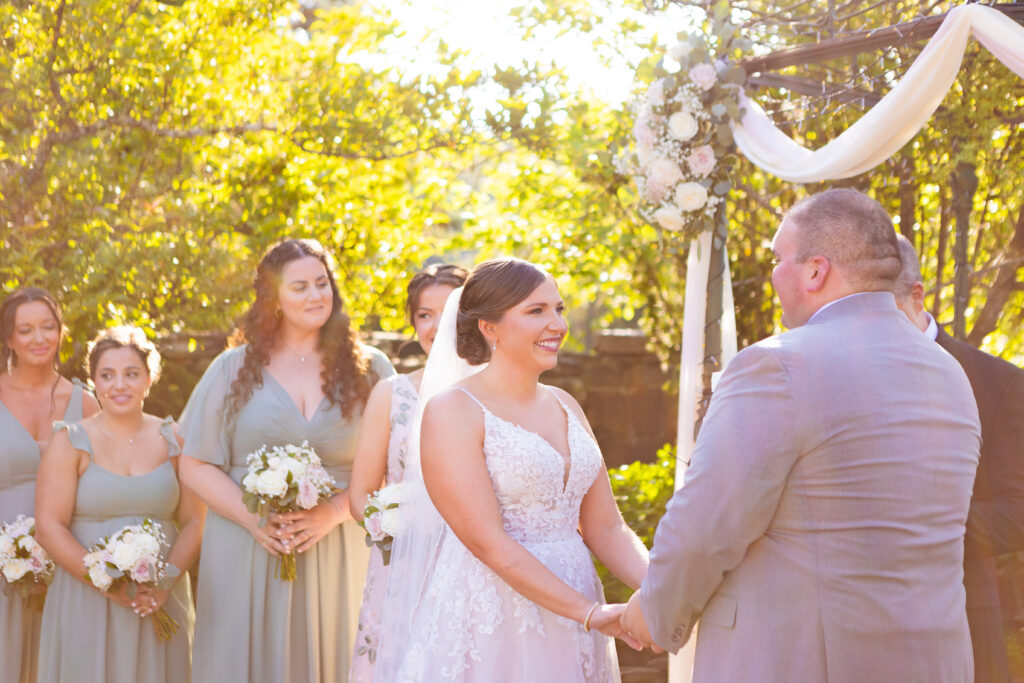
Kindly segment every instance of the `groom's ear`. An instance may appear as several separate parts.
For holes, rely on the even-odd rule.
[[[804,262],[804,272],[807,292],[819,292],[824,286],[831,268],[831,264],[825,256],[820,255],[816,255]]]

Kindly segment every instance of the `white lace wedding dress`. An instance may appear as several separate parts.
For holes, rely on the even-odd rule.
[[[420,617],[415,620],[400,670],[399,682],[451,681],[489,683],[503,682],[558,683],[619,681],[619,675],[613,640],[596,631],[585,632],[580,623],[558,616],[521,596],[467,550],[450,530],[446,529],[435,561],[433,575],[421,599]],[[468,392],[459,388],[479,404],[484,413],[485,435],[483,451],[500,507],[504,529],[557,576],[590,599],[603,602],[603,592],[589,552],[577,530],[581,501],[600,471],[602,459],[599,448],[572,411],[561,405],[567,415],[570,462],[567,482],[563,457],[541,436],[496,416]]]

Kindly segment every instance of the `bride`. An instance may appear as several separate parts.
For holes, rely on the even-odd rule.
[[[622,605],[606,605],[590,552],[629,586],[638,586],[647,572],[647,550],[623,520],[615,504],[603,460],[582,410],[570,394],[538,382],[541,372],[556,366],[558,349],[568,330],[555,280],[537,266],[518,259],[504,258],[482,262],[448,300],[424,375],[416,427],[414,422],[401,515],[403,522],[396,539],[382,631],[377,681],[619,681],[613,637],[627,638],[617,622]]]

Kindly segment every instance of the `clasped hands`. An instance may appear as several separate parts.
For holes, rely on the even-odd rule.
[[[618,638],[637,651],[649,648],[658,654],[664,651],[654,643],[643,615],[640,603],[639,590],[633,594],[628,602],[624,604],[608,604],[599,606],[594,612],[589,621],[590,628],[598,630],[606,635]]]
[[[311,548],[335,527],[345,520],[338,507],[329,501],[318,504],[313,509],[287,512],[271,512],[267,525],[259,526],[254,516],[248,529],[257,541],[274,556],[296,552],[301,553]]]

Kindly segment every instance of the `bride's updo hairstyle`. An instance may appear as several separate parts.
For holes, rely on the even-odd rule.
[[[538,266],[524,260],[510,257],[504,257],[485,261],[474,268],[465,283],[459,304],[456,348],[457,354],[471,365],[477,365],[487,362],[490,358],[491,348],[479,328],[479,321],[498,322],[507,311],[523,301],[550,276]]]

